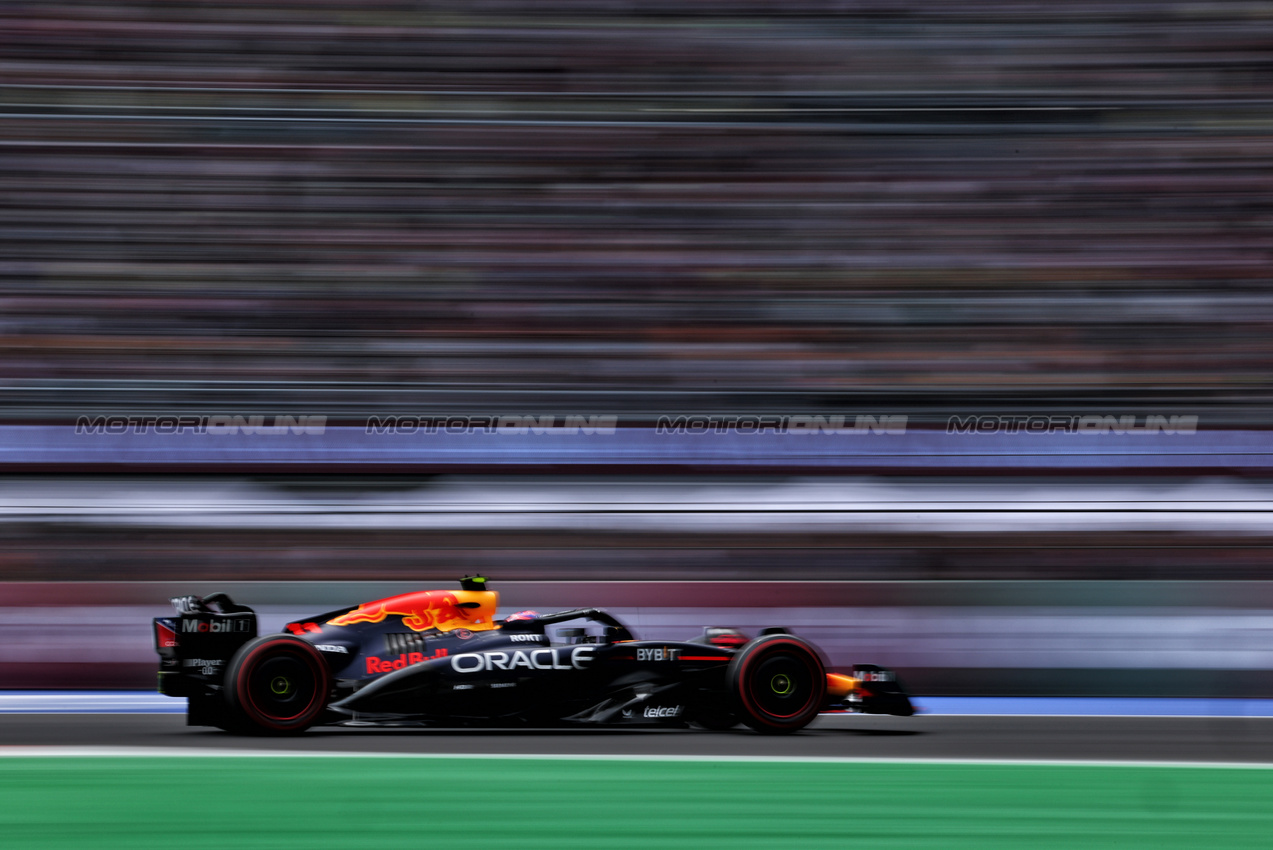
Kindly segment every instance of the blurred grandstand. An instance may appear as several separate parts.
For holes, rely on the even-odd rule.
[[[839,664],[863,646],[926,692],[1273,694],[1269,675],[1273,330],[1273,10],[1259,3],[798,0],[449,0],[172,3],[83,1],[5,4],[0,18],[0,686],[145,686],[154,674],[147,622],[168,595],[230,588],[282,625],[287,618],[388,592],[479,571],[510,583],[510,605],[611,604],[654,634],[680,635],[705,607],[746,626],[760,606],[836,649]],[[506,415],[615,417],[614,435],[370,434],[367,418]],[[661,415],[902,417],[905,429],[855,436],[698,432],[654,440]],[[161,434],[157,417],[319,417],[322,432],[273,436]],[[139,432],[76,434],[81,417],[151,417]],[[679,596],[685,609],[658,614],[669,579],[711,582]],[[1121,433],[1123,419],[1170,422],[1173,433]],[[994,427],[995,417],[1048,423],[1037,435]],[[1087,415],[1116,431],[1081,433]]]
[[[934,2],[358,2],[300,4],[71,2],[9,5],[1,11],[0,268],[4,297],[0,398],[7,421],[53,421],[83,413],[295,412],[353,417],[383,411],[473,412],[473,407],[563,412],[815,411],[867,405],[916,416],[983,410],[1035,412],[1094,405],[1172,406],[1214,425],[1264,426],[1269,405],[1273,159],[1268,59],[1273,17],[1259,4]]]

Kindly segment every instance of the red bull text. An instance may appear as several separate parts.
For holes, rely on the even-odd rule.
[[[415,652],[401,654],[395,659],[383,659],[373,656],[366,657],[366,670],[368,675],[386,673],[437,658],[448,656],[448,649],[441,648],[431,655]]]

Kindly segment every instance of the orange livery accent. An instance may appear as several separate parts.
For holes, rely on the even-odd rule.
[[[498,593],[493,591],[462,591],[425,591],[405,594],[363,604],[349,612],[327,621],[329,625],[346,626],[361,623],[380,623],[390,616],[400,616],[405,627],[418,632],[432,628],[447,631],[462,627],[474,631],[494,629],[494,616],[498,603]]]
[[[857,690],[860,684],[858,679],[840,674],[827,673],[827,693],[833,702],[841,701],[851,693]]]

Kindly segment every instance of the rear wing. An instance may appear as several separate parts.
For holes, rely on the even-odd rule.
[[[159,691],[169,696],[192,696],[220,686],[226,666],[240,646],[257,636],[257,618],[251,608],[234,603],[226,593],[215,593],[205,597],[187,596],[170,599],[177,616],[153,619],[154,648],[160,657]]]

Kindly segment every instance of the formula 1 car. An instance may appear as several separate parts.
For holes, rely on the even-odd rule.
[[[768,628],[753,640],[733,628],[711,627],[689,641],[641,641],[608,612],[588,607],[544,615],[524,611],[497,621],[498,594],[479,576],[462,579],[460,591],[420,591],[353,606],[288,624],[282,633],[257,636],[256,613],[221,593],[172,599],[178,616],[154,619],[155,646],[160,656],[159,692],[188,698],[187,724],[255,734],[296,734],[314,725],[405,726],[686,725],[725,730],[742,722],[761,733],[790,733],[805,727],[824,709],[911,716],[912,705],[893,672],[871,665],[856,665],[851,676],[826,672],[818,649],[782,628]]]

